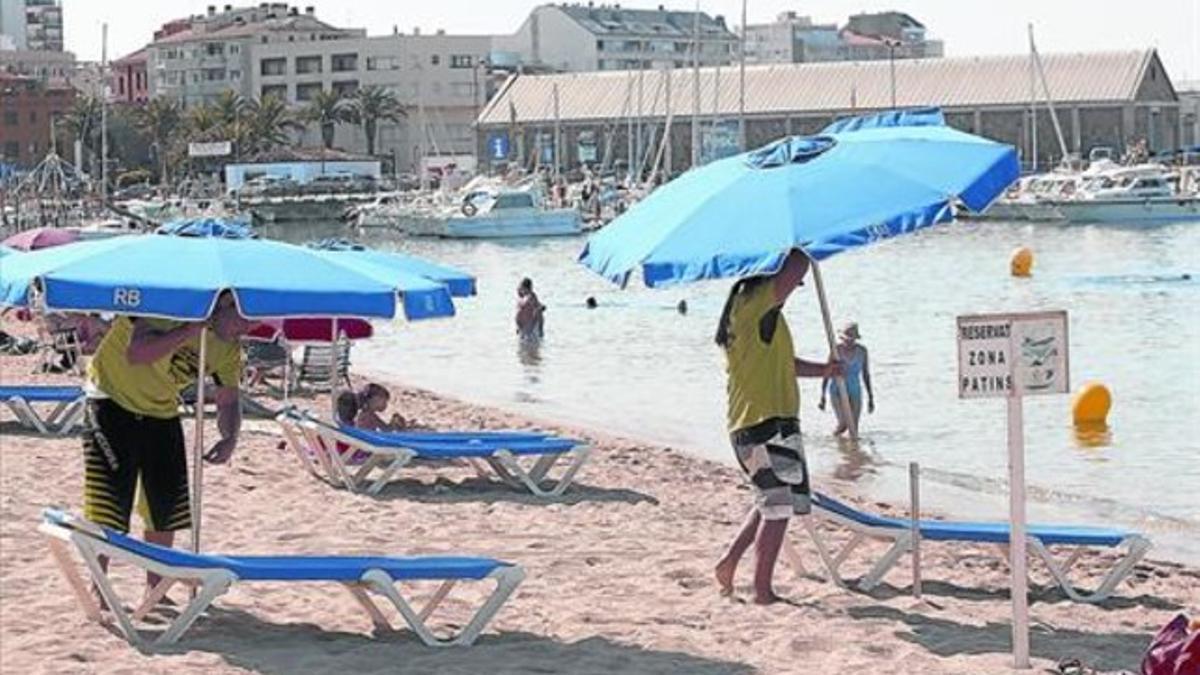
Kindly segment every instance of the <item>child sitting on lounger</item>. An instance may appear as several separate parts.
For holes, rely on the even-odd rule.
[[[354,427],[376,431],[401,431],[415,427],[398,414],[393,414],[389,421],[385,422],[381,415],[386,410],[390,400],[390,393],[382,385],[371,383],[364,387],[358,396],[358,411],[354,421]]]

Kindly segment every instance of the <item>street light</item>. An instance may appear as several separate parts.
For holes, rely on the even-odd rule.
[[[890,89],[891,108],[896,110],[896,89],[895,66],[895,48],[899,45],[898,41],[891,39],[885,39],[885,43],[889,50]]]

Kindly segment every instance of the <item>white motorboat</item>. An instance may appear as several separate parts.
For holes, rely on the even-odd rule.
[[[574,208],[548,208],[543,204],[539,193],[534,190],[501,190],[497,191],[482,191],[467,195],[458,211],[449,213],[442,211],[414,218],[404,227],[412,235],[454,238],[489,238],[534,237],[572,235],[583,232],[583,222],[579,210]]]
[[[1200,221],[1200,196],[1172,182],[1179,179],[1165,167],[1155,164],[1143,164],[1134,166],[1113,168],[1088,176],[1072,196],[1046,201],[1069,223],[1102,223],[1143,224],[1188,221]]]

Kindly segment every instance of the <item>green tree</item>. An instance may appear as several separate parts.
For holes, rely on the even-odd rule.
[[[245,113],[245,145],[242,151],[248,155],[268,151],[285,144],[289,141],[291,132],[303,131],[305,125],[289,111],[285,103],[273,96],[268,96],[262,99],[248,102]]]
[[[151,100],[134,112],[134,124],[155,150],[158,163],[158,176],[160,184],[168,181],[168,158],[177,143],[177,135],[182,129],[184,122],[183,109],[177,100],[160,96]]]
[[[321,91],[315,96],[302,111],[302,117],[307,121],[316,124],[320,131],[324,148],[329,149],[333,147],[334,135],[337,124],[352,123],[353,119],[348,102],[338,91]]]
[[[369,86],[358,89],[349,100],[348,107],[351,122],[363,128],[366,138],[367,154],[374,156],[379,122],[396,122],[407,116],[402,106],[392,91],[378,86]]]
[[[58,117],[56,123],[59,129],[68,136],[71,142],[76,140],[80,141],[85,151],[85,155],[82,161],[90,166],[89,173],[96,175],[97,161],[101,153],[101,138],[102,104],[99,98],[81,95],[76,97],[70,110]],[[70,150],[60,150],[60,154],[67,158],[71,157]]]

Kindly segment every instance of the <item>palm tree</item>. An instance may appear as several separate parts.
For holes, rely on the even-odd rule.
[[[249,102],[245,109],[246,129],[245,136],[246,142],[245,153],[250,154],[267,151],[287,143],[290,137],[290,132],[304,130],[304,124],[289,111],[285,103],[273,96],[268,96],[263,99]]]
[[[157,148],[157,157],[159,164],[159,183],[165,184],[167,179],[168,155],[176,140],[175,136],[183,124],[183,108],[177,100],[161,96],[153,99],[134,113],[134,123],[137,129],[148,138],[153,147]]]
[[[303,111],[302,115],[307,121],[316,123],[320,131],[324,148],[328,149],[332,148],[336,125],[351,122],[352,118],[347,101],[340,92],[323,90],[313,97]]]
[[[357,90],[349,101],[349,109],[351,122],[362,127],[366,136],[367,154],[374,156],[377,134],[377,126],[379,122],[397,122],[402,118],[407,116],[400,103],[392,91],[378,86],[368,86]]]
[[[191,142],[201,142],[219,140],[223,133],[224,121],[220,112],[211,104],[203,104],[196,107],[190,108],[185,116],[187,140]]]
[[[71,109],[57,118],[57,126],[72,139],[80,141],[85,149],[89,151],[93,158],[101,152],[101,136],[102,104],[99,98],[91,96],[80,96],[75,99]]]

